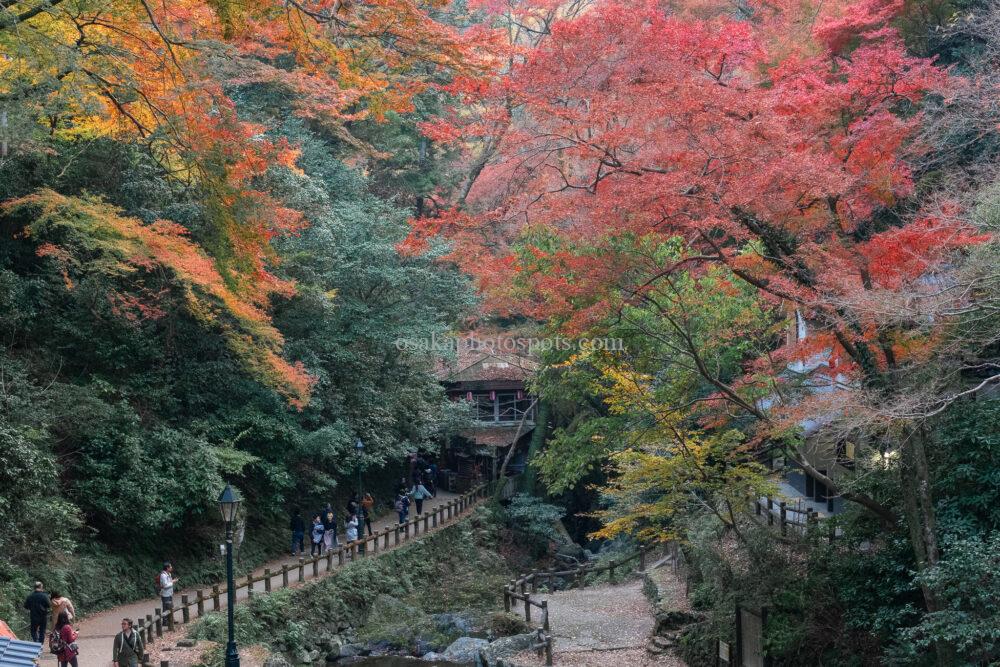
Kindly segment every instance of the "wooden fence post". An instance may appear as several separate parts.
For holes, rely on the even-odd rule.
[[[423,529],[424,533],[427,533],[429,529],[430,513],[426,512],[423,516],[423,523],[424,521]]]
[[[608,575],[608,579],[609,583],[614,584],[614,579],[616,564],[616,560],[612,558],[609,562]]]
[[[185,625],[190,622],[190,615],[188,595],[186,594],[181,594],[182,610],[182,621]]]
[[[271,579],[272,576],[270,568],[265,568],[263,578],[264,585],[264,589],[265,593],[270,593],[272,588]]]
[[[247,597],[249,599],[253,597],[253,585],[254,581],[252,572],[247,575],[247,585],[248,593]]]
[[[787,535],[787,503],[783,501],[779,503],[780,521],[780,531],[782,535]]]
[[[508,586],[504,586],[504,602],[505,612],[510,612],[511,608],[510,590]]]
[[[530,593],[526,593],[524,597],[524,602],[525,622],[530,625],[531,622],[531,599]]]
[[[332,570],[333,564],[333,552],[332,548],[326,551],[327,558],[326,571],[328,572]]]
[[[220,590],[218,584],[213,584],[212,589],[213,611],[220,611]]]
[[[413,535],[414,537],[418,536],[420,531],[419,528],[420,523],[420,519],[419,515],[412,520],[413,526]]]
[[[411,521],[408,520],[404,525],[404,540],[408,540],[410,537],[410,527]]]
[[[550,629],[549,620],[548,604],[548,600],[543,600],[541,603],[542,607],[543,621],[543,628],[547,633]]]
[[[438,524],[438,514],[439,508],[434,508],[431,513],[432,525],[433,528],[437,528]]]
[[[162,614],[160,609],[156,609],[154,613],[155,613],[155,627],[156,635],[159,639],[163,634],[163,627]]]
[[[386,528],[384,532],[384,538],[383,549],[387,551],[390,547],[389,540],[390,542],[390,529]]]
[[[379,549],[379,540],[380,534],[377,530],[374,534],[373,545],[373,554],[377,554]]]
[[[282,587],[287,588],[289,584],[288,569],[289,571],[288,564],[282,564]]]
[[[318,554],[312,558],[312,574],[313,578],[317,578],[319,574],[319,566],[318,564],[320,556]]]
[[[772,510],[773,510],[773,500],[769,495],[767,498],[768,524],[769,526],[774,524],[774,518]]]
[[[171,609],[167,610],[167,627],[170,632],[174,632],[174,611],[172,607]]]
[[[146,643],[148,644],[153,642],[154,627],[152,614],[146,614]]]
[[[343,567],[345,563],[345,552],[344,554],[345,547],[342,546],[337,549],[338,566]]]
[[[304,557],[300,556],[298,560],[298,581],[300,582],[304,581],[305,576]]]
[[[204,592],[198,589],[196,598],[197,610],[197,614],[200,619],[204,614]]]

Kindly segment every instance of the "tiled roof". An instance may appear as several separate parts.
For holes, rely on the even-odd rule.
[[[488,427],[469,429],[461,431],[458,435],[478,445],[494,447],[505,447],[511,444],[517,432],[516,422],[512,427],[507,426],[503,427]],[[521,438],[531,432],[531,428],[524,428],[521,433]]]
[[[471,335],[456,340],[455,358],[442,361],[437,370],[438,380],[453,382],[485,380],[527,380],[540,366],[539,362],[517,347],[518,339],[497,337],[488,338]],[[504,341],[512,341],[509,345]]]
[[[38,643],[11,639],[6,637],[0,637],[0,667],[25,667],[34,666],[38,657],[41,653],[43,645]]]

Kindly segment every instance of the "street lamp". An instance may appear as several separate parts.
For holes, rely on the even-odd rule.
[[[362,498],[362,461],[361,457],[363,453],[364,447],[363,442],[359,436],[357,439],[356,437],[355,448],[357,457],[358,477],[358,500],[359,506]]]
[[[362,439],[357,437],[355,443],[355,449],[357,457],[358,478],[357,515],[359,534],[359,538],[365,534],[364,509],[362,503],[362,457],[364,446]],[[365,553],[367,541],[362,541],[360,547],[361,553]]]
[[[235,585],[233,567],[233,526],[241,500],[235,493],[228,483],[218,500],[220,510],[226,525],[226,552],[227,586],[228,640],[225,661],[225,667],[240,667],[240,660],[235,641],[234,634]]]

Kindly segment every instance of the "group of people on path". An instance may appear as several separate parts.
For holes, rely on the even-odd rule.
[[[437,491],[436,487],[437,471],[437,464],[429,463],[417,454],[411,454],[409,459],[410,471],[410,479],[401,478],[394,505],[394,508],[398,515],[399,524],[403,524],[408,520],[411,498],[416,507],[416,512],[418,516],[422,513],[424,501],[429,498],[436,497]]]
[[[76,610],[71,600],[56,591],[45,593],[43,582],[35,582],[34,589],[26,598],[23,606],[29,613],[31,640],[43,644],[48,640],[50,652],[55,655],[61,667],[79,667],[78,658],[80,651],[77,642],[79,634],[73,626]],[[124,618],[121,624],[122,630],[114,637],[112,660],[114,667],[136,667],[141,663],[144,650],[144,644],[141,634],[134,630],[132,619]],[[46,631],[50,617],[53,622],[53,630],[46,635]]]
[[[325,507],[314,514],[308,527],[300,509],[293,510],[289,526],[291,533],[291,556],[305,555],[304,545],[307,534],[310,542],[310,556],[321,555],[326,551],[339,546],[337,513],[329,502]],[[401,525],[407,521],[411,502],[416,504],[416,515],[422,514],[424,501],[436,496],[437,464],[429,463],[417,454],[410,454],[410,478],[401,478],[394,504]],[[351,496],[345,508],[344,531],[347,545],[357,541],[366,529],[369,537],[373,536],[372,517],[375,501],[370,492],[361,497],[355,491]]]
[[[310,555],[320,554],[339,545],[337,513],[329,502],[324,508],[314,514],[309,529],[310,547]],[[345,508],[345,537],[348,544],[359,539],[359,530],[364,531],[366,527],[369,536],[373,535],[371,516],[375,503],[374,499],[370,493],[365,493],[361,499],[357,493],[353,493]],[[289,526],[292,534],[291,549],[291,556],[303,555],[306,532],[305,521],[300,510],[294,509]]]

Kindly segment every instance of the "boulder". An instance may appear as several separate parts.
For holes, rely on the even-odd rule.
[[[353,644],[346,644],[341,646],[338,653],[340,658],[348,658],[362,655],[362,648]]]
[[[703,615],[680,610],[672,609],[667,610],[661,609],[655,613],[656,627],[654,634],[662,634],[668,631],[677,630],[688,624],[699,622],[704,619]]]
[[[283,655],[279,654],[275,654],[267,657],[262,667],[291,667],[291,665]]]
[[[484,639],[469,637],[461,637],[448,646],[444,653],[445,659],[453,662],[464,663],[477,663],[480,650],[489,646],[489,642]]]
[[[432,619],[440,631],[447,634],[469,635],[473,630],[473,623],[470,617],[462,614],[454,613],[441,613],[432,615]]]
[[[196,646],[198,640],[192,639],[183,639],[176,642],[176,647],[184,647],[188,648]]]
[[[315,659],[310,651],[300,650],[295,653],[295,660],[297,664],[309,664],[314,663]]]
[[[444,654],[432,651],[425,654],[421,656],[422,660],[429,661],[443,661],[447,659]]]
[[[536,640],[536,633],[524,633],[501,638],[490,643],[487,647],[483,648],[482,653],[487,660],[487,664],[495,664],[499,659],[509,657],[528,649],[532,647]]]

